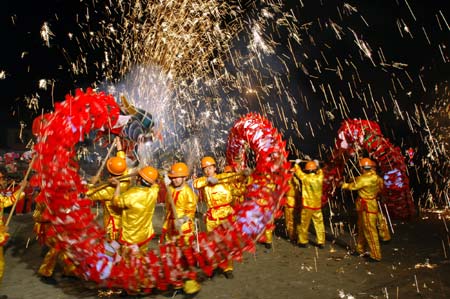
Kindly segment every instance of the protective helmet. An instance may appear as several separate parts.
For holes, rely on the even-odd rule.
[[[359,162],[359,166],[365,168],[371,168],[376,166],[375,162],[368,158],[361,158]]]
[[[158,170],[150,166],[147,166],[139,170],[139,175],[146,181],[150,183],[154,183],[158,176]]]
[[[317,170],[317,166],[315,162],[313,161],[308,161],[305,166],[305,170],[309,171],[313,171]]]
[[[227,165],[225,166],[223,171],[226,173],[234,172],[233,171],[233,169],[231,165]]]
[[[169,173],[168,172],[168,176],[172,178],[181,177],[185,177],[189,175],[189,171],[188,167],[185,163],[181,162],[179,162],[174,164],[173,164]]]
[[[107,160],[106,166],[109,172],[114,175],[119,175],[123,174],[127,167],[125,159],[118,157],[112,157]]]
[[[209,156],[205,156],[207,157],[203,157],[201,161],[201,167],[204,168],[212,165],[216,165],[216,163],[214,159],[215,158],[213,158]]]

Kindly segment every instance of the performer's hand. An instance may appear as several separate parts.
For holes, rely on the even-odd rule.
[[[115,142],[117,151],[122,151],[123,149],[120,137],[118,136],[115,137]]]
[[[244,176],[248,176],[247,177],[251,175],[252,171],[250,168],[246,168],[241,172]]]
[[[212,176],[210,177],[208,177],[207,180],[208,183],[214,185],[218,183],[218,179],[216,177]]]
[[[23,191],[26,187],[28,183],[27,180],[23,180],[20,185],[20,189],[21,187]]]
[[[164,184],[167,186],[171,184],[171,180],[166,174],[164,177]]]
[[[107,179],[109,180],[107,181],[112,182],[110,183],[116,186],[120,184],[120,181],[118,179],[114,178]]]
[[[94,185],[98,182],[99,178],[98,176],[95,176],[91,178],[90,183],[92,185]]]
[[[303,161],[300,159],[296,159],[295,162],[295,164],[299,164]]]
[[[179,231],[180,230],[182,225],[190,220],[189,219],[186,215],[185,215],[181,217],[177,219],[176,219],[175,223],[176,229]]]

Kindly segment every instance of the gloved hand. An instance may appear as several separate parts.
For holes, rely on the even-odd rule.
[[[303,161],[300,159],[296,159],[295,162],[295,164],[299,164]]]
[[[252,172],[252,170],[248,168],[244,168],[246,169],[242,170],[242,174],[245,176],[250,176]]]
[[[315,159],[315,160],[312,161],[316,164],[317,168],[321,167],[320,166],[320,165],[319,161]]]
[[[180,230],[182,225],[190,220],[189,219],[186,215],[183,216],[175,220],[175,226],[178,231]]]
[[[120,185],[120,181],[116,178],[112,177],[113,178],[109,178],[108,180],[111,184],[115,186]]]
[[[164,177],[164,183],[166,186],[171,184],[171,180],[166,174]]]
[[[208,177],[207,180],[208,183],[214,185],[218,183],[218,179],[216,177],[212,176],[213,177]]]

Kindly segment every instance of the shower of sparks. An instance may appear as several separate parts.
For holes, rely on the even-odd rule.
[[[26,106],[29,110],[38,111],[39,107],[39,96],[37,93],[36,95],[29,97],[25,97],[25,100]]]
[[[379,30],[358,6],[343,2],[336,7],[317,1],[300,1],[294,5],[283,0],[245,1],[194,0],[152,1],[94,0],[81,2],[74,14],[77,24],[65,32],[50,30],[63,25],[53,20],[44,21],[40,29],[41,38],[47,47],[57,43],[57,39],[66,38],[62,51],[67,61],[67,69],[75,79],[91,78],[93,86],[114,94],[118,100],[123,94],[136,106],[151,113],[155,123],[155,131],[161,138],[150,143],[143,143],[138,148],[140,163],[151,163],[166,167],[176,160],[184,160],[194,169],[203,154],[215,155],[222,164],[228,132],[234,121],[244,113],[256,111],[268,117],[286,137],[288,149],[293,155],[301,156],[309,144],[321,144],[320,136],[331,136],[327,142],[332,143],[335,128],[346,118],[365,118],[381,121],[388,115],[405,124],[412,133],[421,135],[426,151],[415,165],[425,170],[427,180],[437,191],[431,197],[436,201],[441,198],[448,199],[448,161],[448,135],[449,83],[444,81],[434,90],[427,79],[424,67],[416,73],[409,62],[394,56],[382,47],[385,41],[371,37],[371,33]],[[407,13],[392,20],[392,33],[397,35],[399,41],[422,42],[424,47],[433,50],[440,63],[450,63],[448,39],[439,38],[434,31],[446,32],[450,30],[446,16],[441,9],[431,12],[435,28],[419,24],[414,13],[415,6],[404,0],[391,4],[406,9]],[[58,80],[42,79],[38,81],[39,91],[34,95],[25,97],[28,109],[38,111],[40,94],[56,87]],[[437,99],[434,104],[427,106],[420,102],[424,94]],[[332,150],[325,147],[319,153],[325,155]],[[6,77],[5,71],[0,71],[0,80]],[[64,16],[57,16],[56,20],[63,20]],[[389,123],[385,131],[392,129]],[[29,53],[24,51],[22,59]]]
[[[344,11],[346,15],[352,15],[353,13],[357,13],[358,11],[356,7],[349,5],[351,4],[345,3],[344,3],[343,7],[343,11]]]
[[[48,23],[46,22],[44,22],[41,28],[40,34],[42,39],[47,47],[50,47],[50,40],[54,35],[50,29]]]
[[[47,80],[43,79],[42,79],[40,80],[39,81],[39,88],[45,90],[47,90]]]

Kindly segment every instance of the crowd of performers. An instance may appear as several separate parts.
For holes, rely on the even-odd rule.
[[[214,157],[206,156],[199,161],[199,165],[203,171],[203,177],[192,177],[188,165],[183,162],[175,162],[166,173],[162,172],[151,166],[143,167],[134,172],[127,167],[126,156],[119,137],[115,140],[116,155],[107,159],[106,164],[109,177],[101,184],[95,178],[88,183],[88,191],[84,195],[93,201],[100,202],[103,209],[103,225],[108,238],[115,250],[137,250],[145,252],[156,235],[160,235],[159,242],[163,242],[193,238],[200,228],[197,221],[199,201],[206,203],[206,211],[202,214],[204,230],[209,231],[229,220],[234,211],[234,206],[245,201],[245,192],[253,184],[250,169],[235,169],[227,164],[221,173]],[[292,177],[289,183],[290,189],[284,196],[284,221],[287,237],[300,247],[307,247],[310,242],[310,225],[312,219],[316,241],[311,243],[322,249],[327,241],[322,211],[323,205],[322,194],[324,179],[324,172],[317,160],[295,160],[291,167]],[[390,236],[386,220],[379,209],[379,195],[383,188],[383,179],[377,174],[375,162],[366,157],[359,160],[360,175],[348,182],[344,182],[339,186],[344,190],[353,190],[358,194],[355,206],[357,213],[357,238],[354,255],[365,256],[370,262],[381,261],[380,241],[390,241]],[[51,223],[46,218],[46,207],[43,202],[34,207],[33,218],[35,222],[34,230],[38,237],[48,249],[38,272],[44,282],[54,283],[53,274],[58,261],[63,261],[63,275],[70,276],[75,267],[64,253],[54,246],[55,236],[46,235],[46,230]],[[13,205],[24,198],[25,180],[18,191],[0,194],[0,212],[3,217],[3,209]],[[165,215],[161,232],[155,232],[153,221],[156,206],[159,201],[164,193]],[[3,246],[8,240],[7,224],[0,217],[0,280],[4,271]],[[201,285],[194,279],[187,279],[184,284],[177,287],[188,296],[193,296],[200,291]],[[268,249],[272,248],[273,229],[265,229],[258,241]],[[233,263],[229,260],[221,273],[228,279],[233,279]],[[0,169],[0,180],[2,189],[6,187],[4,178],[7,174],[6,169]],[[257,205],[265,205],[265,199],[260,198]]]

